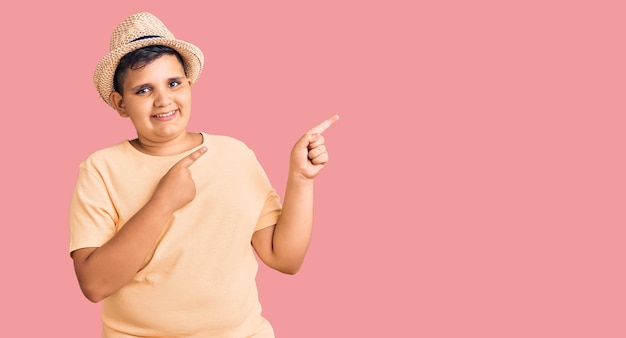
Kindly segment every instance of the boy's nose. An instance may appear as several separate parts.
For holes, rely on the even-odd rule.
[[[172,101],[170,96],[169,95],[166,91],[156,91],[154,92],[155,96],[154,101],[154,105],[157,107],[165,107],[169,105]]]

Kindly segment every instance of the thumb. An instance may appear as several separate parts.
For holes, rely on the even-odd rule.
[[[308,149],[309,145],[315,142],[320,138],[320,134],[316,133],[305,133],[296,143],[295,148],[302,150],[303,149]]]

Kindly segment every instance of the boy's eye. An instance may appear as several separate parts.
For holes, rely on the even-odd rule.
[[[181,83],[178,81],[171,81],[170,83],[170,87],[175,87],[180,85]]]
[[[143,87],[139,89],[136,93],[137,94],[143,94],[148,92],[149,90],[149,88],[145,87]]]

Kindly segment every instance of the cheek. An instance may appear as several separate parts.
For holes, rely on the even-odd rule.
[[[131,101],[127,101],[125,110],[132,119],[133,116],[137,118],[144,116],[147,114],[151,114],[152,108],[151,109],[152,103],[147,100],[138,100],[136,99]]]
[[[181,106],[182,106],[186,107],[191,106],[191,91],[189,90],[183,92],[177,93],[177,100]]]
[[[186,90],[182,93],[181,93],[184,100],[189,101],[190,101],[192,96],[191,94],[192,94],[190,89],[188,90]]]
[[[149,107],[153,104],[151,100],[147,98],[134,96],[133,99],[127,102],[127,105],[135,110],[143,110],[147,107]]]

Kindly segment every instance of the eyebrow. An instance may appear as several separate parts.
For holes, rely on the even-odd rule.
[[[183,76],[178,76],[170,78],[169,77],[168,82],[174,81],[178,81],[181,82],[183,81],[185,77]]]

